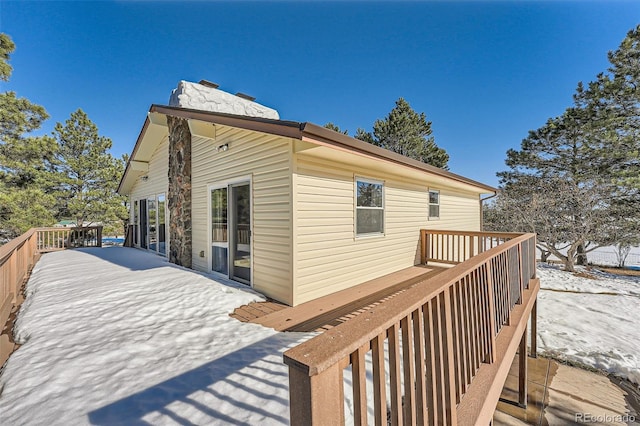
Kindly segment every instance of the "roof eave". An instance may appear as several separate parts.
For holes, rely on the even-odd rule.
[[[425,163],[412,159],[391,151],[331,130],[321,126],[311,123],[302,123],[302,135],[308,139],[318,139],[325,144],[338,146],[367,155],[393,162],[402,165],[450,179],[479,188],[491,193],[495,193],[497,189],[493,187]]]
[[[148,115],[146,116],[145,121],[136,141],[134,148],[128,160],[123,174],[119,183],[118,188],[116,192],[121,195],[127,195],[122,193],[123,186],[130,171],[130,165],[131,161],[135,159],[136,154],[147,130],[149,126],[150,122]]]
[[[357,152],[364,155],[384,160],[466,184],[489,193],[495,193],[498,189],[465,177],[401,155],[315,124],[307,122],[303,123],[257,117],[244,116],[153,104],[149,109],[149,113],[156,113],[234,127],[302,140]],[[118,188],[118,194],[123,189],[123,185],[130,171],[130,162],[134,159],[150,123],[150,118],[147,116],[123,175]]]

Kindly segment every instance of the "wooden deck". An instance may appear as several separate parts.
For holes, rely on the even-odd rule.
[[[527,404],[527,356],[528,324],[531,319],[531,354],[536,354],[536,302],[540,284],[535,267],[535,234],[496,235],[492,233],[421,230],[421,259],[443,263],[461,262],[447,270],[433,271],[433,277],[399,280],[407,287],[390,298],[344,322],[286,351],[282,356],[289,367],[290,420],[292,424],[344,424],[348,418],[355,424],[399,424],[460,425],[490,424],[513,359],[518,351],[518,404]],[[317,324],[307,327],[313,321],[300,321],[292,326],[295,308],[266,315],[259,321],[283,329],[313,329]],[[351,376],[351,386],[345,386],[345,376]],[[324,313],[310,317],[319,320]]]
[[[430,265],[417,265],[364,283],[357,286],[292,307],[287,306],[274,301],[256,302],[236,308],[231,316],[241,321],[255,323],[281,331],[290,331],[305,332],[314,331],[321,332],[332,328],[356,316],[401,293],[417,283],[433,277],[448,268]]]

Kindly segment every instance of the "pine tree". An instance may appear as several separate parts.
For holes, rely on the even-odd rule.
[[[339,126],[331,122],[329,122],[324,125],[325,129],[326,128],[345,135],[348,135],[348,131],[346,130],[343,131]]]
[[[26,136],[31,132],[38,129],[48,116],[44,108],[23,98],[18,98],[14,92],[0,93],[0,231],[6,238],[12,238],[34,226],[51,225],[54,221],[53,198],[49,191],[50,173],[48,163],[55,148],[53,141],[47,137],[32,137]],[[12,70],[8,62],[15,46],[8,35],[0,33],[0,80],[8,81]]]
[[[573,270],[574,255],[584,262],[586,253],[600,244],[630,243],[639,241],[640,217],[640,136],[640,25],[630,32],[617,50],[608,54],[611,68],[586,86],[579,82],[574,99],[574,106],[567,109],[563,115],[550,120],[538,130],[531,131],[518,150],[508,150],[506,162],[510,170],[499,173],[503,190],[489,217],[497,218],[527,231],[537,232],[539,241],[547,250],[563,260],[567,270]],[[566,256],[558,250],[561,246],[567,251]]]
[[[399,98],[386,118],[375,122],[373,126],[373,134],[369,133],[361,129],[357,130],[355,137],[381,147],[428,164],[447,170],[449,157],[445,150],[437,146],[432,135],[431,123],[426,120],[425,114],[414,111],[406,100]]]
[[[82,110],[78,108],[64,124],[56,123],[53,135],[58,145],[54,163],[57,179],[58,211],[61,216],[74,218],[79,226],[88,225],[97,222],[107,223],[126,219],[127,215],[123,197],[116,193],[117,186],[124,169],[123,161],[114,157],[108,152],[113,142],[108,138],[99,135],[97,127]]]
[[[598,75],[595,81],[591,82],[586,86],[579,84],[575,97],[575,103],[588,110],[593,117],[589,130],[598,144],[593,148],[599,152],[602,167],[618,185],[635,194],[640,190],[640,24],[628,33],[617,50],[608,53],[608,58],[611,65],[606,72]]]
[[[10,54],[15,50],[15,44],[7,34],[0,33],[0,80],[4,81],[8,81],[10,76],[12,72],[12,67],[8,62],[10,58]]]

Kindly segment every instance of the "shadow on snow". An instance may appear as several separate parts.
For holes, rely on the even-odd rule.
[[[249,425],[246,413],[253,413],[253,423],[257,417],[269,424],[288,424],[288,388],[281,383],[287,383],[287,371],[283,364],[280,372],[267,367],[271,362],[262,359],[268,357],[281,357],[281,353],[296,342],[295,336],[278,334],[261,340],[229,354],[134,394],[121,399],[89,413],[89,419],[92,424],[103,425],[123,424],[130,425],[146,425],[151,423],[145,417],[151,415],[165,416],[182,425],[199,424],[205,417],[207,423],[227,423],[241,425]],[[231,387],[234,391],[228,392]],[[255,384],[251,386],[247,382]]]

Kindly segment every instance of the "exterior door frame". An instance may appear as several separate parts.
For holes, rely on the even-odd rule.
[[[164,257],[169,257],[169,252],[170,244],[168,228],[169,224],[169,214],[168,205],[165,192],[138,197],[133,202],[134,209],[137,209],[138,222],[135,220],[136,216],[135,211],[132,219],[136,226],[135,232],[137,233],[138,244],[134,244],[134,247],[139,248]],[[156,240],[157,250],[150,249],[149,220],[149,200],[155,202]],[[159,249],[160,245],[159,236],[159,222],[160,214],[158,197],[164,196],[165,238],[165,253],[161,253]],[[144,218],[144,231],[143,228],[143,216]]]
[[[212,274],[246,284],[253,288],[254,280],[254,257],[253,230],[254,216],[252,175],[246,175],[240,177],[226,180],[218,181],[207,186],[207,270]],[[243,184],[248,184],[249,188],[250,212],[250,221],[249,228],[250,234],[249,238],[250,252],[250,279],[249,283],[232,278],[232,268],[231,261],[232,257],[231,250],[231,233],[235,220],[232,216],[232,210],[230,201],[231,189],[232,186],[239,186]],[[212,250],[213,242],[212,242],[211,191],[219,188],[227,188],[227,221],[228,225],[227,250],[227,274],[220,273],[212,270],[213,265]]]

